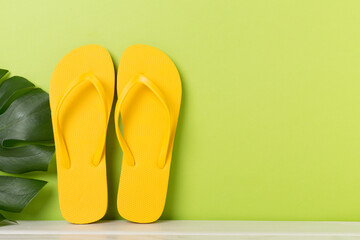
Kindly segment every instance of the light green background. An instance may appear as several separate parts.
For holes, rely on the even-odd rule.
[[[52,70],[64,54],[77,47],[87,44],[100,44],[109,50],[116,68],[123,51],[130,45],[140,43],[151,45],[163,50],[173,59],[181,74],[183,86],[183,99],[173,158],[168,198],[162,219],[294,220],[360,220],[360,1],[296,0],[228,0],[210,1],[130,0],[124,1],[96,0],[28,1],[0,0],[0,67],[27,78],[47,90]],[[49,173],[26,174],[48,180],[48,184],[21,215],[22,219],[62,219],[57,202],[56,171],[53,159]],[[121,151],[115,138],[113,122],[110,122],[107,148],[110,198],[108,218],[118,218],[115,203],[121,158]],[[19,218],[19,214],[7,216]]]

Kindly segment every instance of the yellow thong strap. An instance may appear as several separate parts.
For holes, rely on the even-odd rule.
[[[162,146],[158,162],[158,167],[162,169],[165,166],[168,153],[169,143],[171,139],[172,133],[174,129],[172,125],[170,111],[166,100],[164,95],[161,91],[156,85],[155,83],[150,80],[145,76],[141,74],[137,74],[132,80],[128,82],[118,99],[116,104],[114,118],[115,116],[115,126],[117,137],[125,157],[124,158],[128,165],[135,166],[135,159],[129,147],[120,130],[118,122],[120,114],[122,110],[123,103],[131,89],[138,84],[142,84],[148,88],[160,101],[164,107],[166,111],[168,119],[168,125],[167,129]]]
[[[105,93],[104,89],[102,85],[95,75],[90,73],[84,73],[74,80],[70,85],[70,86],[65,93],[58,103],[56,109],[55,113],[54,126],[54,131],[58,134],[54,134],[56,135],[59,147],[55,150],[60,154],[60,159],[61,163],[65,169],[70,169],[71,165],[71,161],[70,160],[68,151],[64,137],[62,133],[60,124],[59,120],[60,112],[62,106],[68,95],[77,87],[82,83],[87,82],[91,83],[94,86],[98,93],[102,102],[103,108],[103,118],[105,122],[104,126],[106,127],[107,115],[108,114],[107,105],[105,99]],[[96,166],[100,163],[104,150],[106,139],[106,130],[104,130],[100,139],[100,142],[93,156],[91,163]]]

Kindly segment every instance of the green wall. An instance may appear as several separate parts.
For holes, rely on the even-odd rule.
[[[109,50],[116,68],[123,51],[132,44],[142,43],[158,47],[171,57],[181,73],[183,85],[183,99],[174,151],[167,204],[162,219],[297,220],[360,220],[360,13],[360,0],[310,0],[297,1],[293,0],[223,0],[219,1],[191,0],[172,1],[166,0],[122,0],[118,1],[102,0],[23,1],[0,0],[0,67],[27,78],[48,91],[52,70],[63,55],[76,47],[87,44],[100,44]],[[26,174],[50,181],[47,185],[21,215],[22,219],[62,219],[57,200],[55,159],[48,173]],[[108,218],[119,218],[116,209],[116,190],[120,171],[121,151],[114,134],[114,123],[110,122],[107,146],[107,154],[110,198]],[[8,214],[16,219],[20,216]]]

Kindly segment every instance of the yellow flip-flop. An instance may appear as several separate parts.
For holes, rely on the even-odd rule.
[[[132,222],[145,223],[154,222],[161,216],[165,204],[173,145],[180,107],[182,90],[180,77],[176,67],[169,57],[161,51],[153,47],[145,45],[133,45],[124,52],[120,61],[117,78],[117,87],[118,99],[115,111],[115,122],[117,137],[123,151],[123,159],[118,194],[117,205],[119,214],[124,218]],[[119,128],[119,117],[121,113],[124,137]]]
[[[56,66],[51,78],[50,89],[50,102],[55,141],[57,165],[59,199],[62,215],[68,222],[81,224],[94,222],[102,218],[106,212],[108,203],[105,152],[105,146],[107,127],[112,104],[115,86],[115,74],[112,60],[105,48],[97,45],[88,45],[76,49],[64,56]]]

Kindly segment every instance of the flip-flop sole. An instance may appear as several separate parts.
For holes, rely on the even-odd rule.
[[[127,220],[140,223],[154,222],[160,217],[163,211],[166,199],[174,136],[171,137],[169,147],[168,155],[165,167],[161,169],[158,165],[159,158],[168,126],[166,111],[160,102],[150,90],[143,86],[139,86],[134,90],[130,92],[124,101],[122,109],[122,120],[124,136],[135,159],[135,166],[130,166],[124,156],[123,159],[119,186],[117,203],[119,214]],[[119,64],[117,80],[117,92],[119,97],[128,82],[138,74],[143,74],[156,84],[165,96],[169,108],[173,126],[176,128],[180,107],[182,90],[180,77],[177,68],[167,55],[155,48],[145,45],[134,45],[125,50],[122,56]]]
[[[67,148],[71,165],[70,169],[65,168],[62,162],[61,156],[57,153],[58,192],[61,211],[64,218],[68,221],[74,223],[88,223],[96,221],[102,218],[106,212],[108,199],[107,189],[106,166],[105,155],[104,153],[99,165],[95,166],[91,163],[95,151],[100,142],[101,136],[107,129],[107,125],[113,99],[115,84],[114,78],[115,76],[112,59],[106,49],[97,45],[88,45],[76,49],[64,56],[56,66],[51,79],[50,88],[50,101],[52,116],[54,117],[57,106],[60,100],[67,90],[72,81],[84,73],[91,73],[95,75],[105,90],[108,113],[107,119],[103,119],[102,113],[104,107],[97,91],[91,84],[82,84],[74,89],[65,99],[59,116],[59,120]],[[60,148],[59,143],[55,141],[56,148]],[[60,134],[54,131],[54,135]]]

